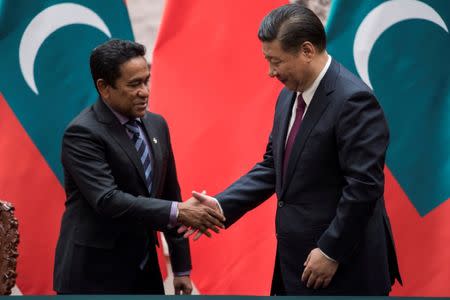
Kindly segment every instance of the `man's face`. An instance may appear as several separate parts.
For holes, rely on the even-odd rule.
[[[310,71],[309,58],[303,53],[302,46],[297,53],[285,52],[281,47],[281,43],[277,40],[270,42],[263,42],[262,45],[263,52],[266,59],[269,63],[269,77],[275,77],[286,86],[289,90],[303,92],[309,82],[311,70]]]
[[[136,57],[127,61],[120,66],[120,77],[116,80],[115,87],[108,85],[105,88],[102,97],[114,110],[132,119],[144,116],[148,106],[149,88],[148,84],[149,84],[150,73],[148,65],[144,57]]]

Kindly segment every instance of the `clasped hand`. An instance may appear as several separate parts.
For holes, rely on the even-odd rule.
[[[222,211],[216,199],[206,194],[206,192],[199,193],[195,191],[192,192],[193,197],[188,201],[195,199],[197,205],[211,209],[221,216],[223,217],[223,221],[225,221]],[[219,232],[217,227],[212,228],[208,227],[205,231],[201,231],[203,230],[194,226],[190,226],[182,222],[180,222],[184,224],[178,228],[178,233],[184,233],[184,237],[187,238],[196,232],[195,238],[194,236],[194,241],[200,238],[203,233],[208,237],[211,237],[211,233],[207,229],[210,229],[217,233]],[[220,228],[225,228],[222,223]]]
[[[183,225],[178,230],[179,233],[185,233],[186,238],[198,230],[195,240],[199,238],[202,233],[211,238],[211,233],[207,230],[211,230],[219,234],[219,228],[226,228],[223,224],[225,217],[218,207],[216,201],[214,200],[213,206],[209,201],[211,197],[207,196],[204,191],[202,194],[193,191],[193,197],[186,201],[178,204],[178,208],[179,212],[177,221]]]

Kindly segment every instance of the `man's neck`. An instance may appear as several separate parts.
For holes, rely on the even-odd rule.
[[[310,78],[304,89],[305,90],[307,90],[314,82],[321,72],[325,66],[328,60],[328,54],[326,50],[322,51],[324,52],[318,54],[311,62],[311,73]]]

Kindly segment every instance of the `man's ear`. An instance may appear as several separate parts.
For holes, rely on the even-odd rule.
[[[316,54],[316,50],[314,46],[311,42],[307,41],[303,42],[300,49],[301,56],[302,55],[308,59],[309,61],[313,59]]]
[[[108,99],[110,95],[110,90],[111,86],[106,83],[104,79],[99,79],[96,81],[96,85],[101,97],[104,99]]]

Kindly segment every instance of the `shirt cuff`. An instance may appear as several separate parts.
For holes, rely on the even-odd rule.
[[[175,277],[176,275],[177,277],[182,276],[190,276],[191,270],[187,270],[189,271],[179,272],[173,272]]]
[[[321,253],[328,259],[334,262],[338,262],[336,260],[330,257],[326,254],[319,248],[318,248]]]
[[[171,205],[169,220],[169,224],[168,225],[169,228],[173,228],[173,227],[177,226],[178,222],[178,220],[177,222],[179,212],[178,207],[178,202],[174,201],[173,201]]]
[[[224,215],[223,210],[220,204],[220,203],[217,198],[213,197],[210,197],[216,201],[216,203],[218,206],[222,215]]]

